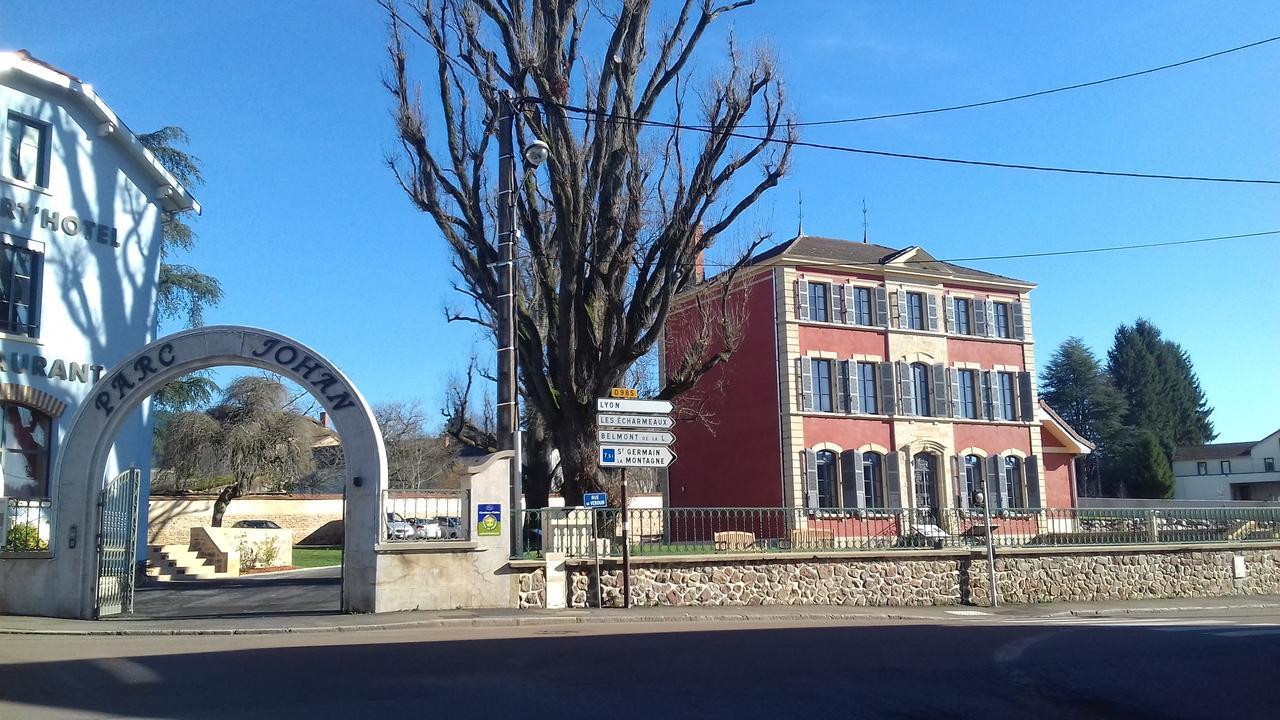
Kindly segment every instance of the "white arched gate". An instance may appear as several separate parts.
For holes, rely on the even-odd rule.
[[[97,588],[94,612],[95,618],[132,612],[136,573],[136,557],[139,499],[141,471],[137,468],[131,468],[106,482],[98,503],[99,528],[96,545],[97,555]]]

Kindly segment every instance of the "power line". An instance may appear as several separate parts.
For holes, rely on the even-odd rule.
[[[831,144],[761,136],[732,131],[714,130],[708,127],[630,118],[612,113],[536,98],[528,99],[568,111],[616,121],[641,125],[686,130],[774,144],[782,144],[847,153],[973,166],[1097,176],[1223,183],[1280,185],[1280,180],[1146,173],[1085,169],[973,160],[876,150]]]
[[[996,99],[921,110],[818,121],[807,121],[793,123],[798,127],[825,126],[942,113],[1006,103],[1089,87],[1154,73],[1191,64],[1256,47],[1280,40],[1280,35],[1236,47],[1156,67],[1086,82]],[[752,125],[738,125],[742,128],[762,128],[768,125]]]

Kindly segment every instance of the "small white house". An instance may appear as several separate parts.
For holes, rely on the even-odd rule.
[[[1280,473],[1277,469],[1277,461],[1280,457],[1280,429],[1260,441],[1233,443],[1224,443],[1178,448],[1174,454],[1173,470],[1176,482],[1175,498],[1191,500],[1235,500],[1280,501]]]
[[[0,511],[0,548],[5,544],[6,530],[19,524],[36,527],[43,543],[49,543],[53,499],[58,497],[59,478],[52,477],[63,437],[77,408],[88,399],[91,387],[124,357],[155,339],[156,301],[164,213],[200,209],[198,204],[156,160],[90,86],[70,74],[20,52],[0,52],[0,326]],[[152,449],[146,413],[134,416],[119,434],[108,464],[109,474],[134,465],[148,471]],[[75,477],[71,482],[102,481]]]

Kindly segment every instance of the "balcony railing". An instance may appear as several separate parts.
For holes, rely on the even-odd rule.
[[[464,489],[447,489],[422,491],[400,490],[385,490],[383,496],[383,540],[390,542],[465,541],[472,539],[469,519],[471,515],[469,491]]]
[[[1280,541],[1280,507],[1259,508],[1117,509],[1040,508],[992,510],[989,528],[981,510],[864,509],[713,508],[630,509],[629,533],[632,556],[732,553],[800,552],[983,548],[989,531],[997,548],[1092,545],[1144,545],[1164,543],[1200,543]],[[569,558],[612,557],[622,555],[621,509],[550,508],[526,511],[522,558],[538,558],[549,552],[565,553]]]

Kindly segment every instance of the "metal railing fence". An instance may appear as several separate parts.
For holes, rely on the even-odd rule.
[[[631,555],[637,556],[733,553],[981,548],[985,546],[988,529],[981,509],[862,508],[809,510],[802,508],[670,508],[629,510]],[[1050,508],[992,509],[989,531],[997,548],[1263,541],[1280,541],[1280,507],[1257,508],[1117,509]],[[525,533],[521,558],[538,558],[551,551],[573,558],[616,557],[622,554],[621,509],[550,508],[525,511]]]
[[[383,492],[382,535],[385,542],[462,541],[471,539],[471,529],[469,521],[471,514],[469,491],[464,489],[451,489],[420,491],[391,489]]]

